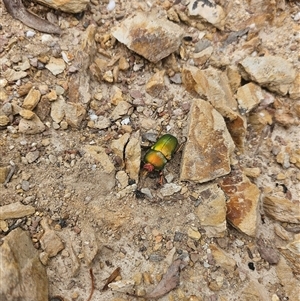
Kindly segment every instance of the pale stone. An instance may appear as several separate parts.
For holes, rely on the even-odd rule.
[[[270,300],[270,298],[269,294],[264,285],[263,285],[258,282],[252,280],[248,283],[247,283],[246,287],[244,287],[241,293],[241,300],[246,301],[253,301]]]
[[[197,66],[205,64],[206,62],[211,56],[213,52],[214,49],[211,45],[203,50],[197,53],[194,53],[192,57]]]
[[[7,236],[2,238],[2,243],[0,247],[0,256],[1,260],[0,269],[0,300],[7,301],[19,300],[26,301],[36,300],[43,301],[48,301],[48,281],[46,271],[40,261],[38,251],[33,246],[30,238],[28,234],[20,228],[11,231]]]
[[[276,268],[276,273],[281,285],[283,286],[286,293],[289,301],[299,301],[299,280],[295,277],[291,268],[283,257],[281,256],[280,260],[277,265]]]
[[[291,99],[298,100],[300,99],[300,73],[299,71],[296,75],[294,82],[292,84],[289,89],[289,94]]]
[[[293,240],[285,246],[280,248],[279,249],[280,252],[290,264],[291,267],[294,273],[300,275],[300,233],[296,234]]]
[[[39,158],[40,152],[38,150],[34,150],[36,151],[28,152],[26,155],[26,159],[29,164],[34,162],[35,161]]]
[[[126,166],[125,168],[131,180],[132,178],[137,184],[139,180],[139,176],[141,157],[141,149],[140,144],[141,146],[140,132],[138,131],[134,133],[133,133],[130,138],[128,143],[127,144],[125,150],[125,157]]]
[[[124,71],[128,70],[130,66],[125,57],[121,56],[119,62],[119,69],[123,71]]]
[[[227,208],[227,219],[234,227],[238,229],[242,232],[250,236],[255,237],[259,218],[258,206],[259,204],[260,192],[258,188],[255,184],[251,183],[249,179],[239,170],[234,170],[227,176],[221,179],[219,183],[221,188],[229,198],[226,204]]]
[[[8,205],[1,206],[0,209],[0,219],[3,220],[8,219],[25,217],[26,216],[31,215],[35,212],[35,208],[29,205],[23,205],[22,203],[18,202],[14,203],[12,203]]]
[[[226,197],[224,193],[217,185],[218,184],[214,184],[200,192],[199,198],[201,198],[201,202],[195,211],[196,214],[199,219],[202,228],[206,231],[206,235],[209,237],[222,237],[225,235],[226,227]]]
[[[86,169],[87,164],[88,165],[92,166],[92,169],[87,170],[80,175],[79,176],[78,181],[84,184],[91,192],[93,194],[104,196],[111,193],[116,181],[115,176],[115,168],[109,157],[106,153],[104,148],[96,145],[88,145],[84,147],[85,154],[84,155],[84,161],[80,164],[82,164],[82,169]],[[95,191],[95,186],[97,188]]]
[[[86,10],[87,6],[88,5],[90,1],[88,0],[38,0],[38,2],[42,3],[47,6],[49,6],[57,10],[69,13],[78,13],[83,11]]]
[[[10,166],[8,165],[7,165],[0,163],[0,183],[5,183],[7,176],[10,170]]]
[[[154,63],[159,61],[178,49],[181,43],[181,39],[183,36],[184,31],[181,27],[168,20],[161,17],[160,18],[154,13],[135,12],[134,16],[130,17],[125,20],[117,27],[112,30],[113,36],[122,43],[126,45],[130,49]]]
[[[50,258],[56,256],[60,251],[64,249],[64,245],[60,237],[57,235],[55,230],[50,229],[47,218],[43,218],[41,221],[41,225],[44,230],[44,233],[40,239],[41,246],[44,251],[48,256]]]
[[[121,166],[122,168],[125,164],[125,163],[123,159],[125,151],[125,146],[128,142],[130,137],[130,134],[128,133],[126,133],[123,135],[118,139],[113,140],[111,143],[111,148],[116,156],[117,156],[122,160],[122,164]]]
[[[103,75],[103,80],[104,80],[109,83],[113,83],[114,81],[114,79],[113,74],[111,70],[106,71]]]
[[[57,58],[51,57],[48,64],[45,65],[46,69],[48,69],[53,75],[57,75],[61,73],[65,70],[66,66],[66,65],[63,59],[59,58]]]
[[[269,216],[276,220],[277,220],[284,222],[300,224],[300,219],[299,202],[293,202],[288,199],[271,195],[265,195],[263,198],[263,202],[264,212]]]
[[[123,94],[121,89],[116,86],[114,86],[112,90],[112,92],[111,103],[116,106],[117,106],[120,101],[123,101]]]
[[[218,266],[222,268],[230,273],[233,273],[235,269],[236,265],[236,263],[234,259],[230,257],[231,256],[215,245],[210,243],[209,248],[211,251],[211,253],[216,263],[216,266]]]
[[[162,188],[160,190],[161,195],[164,197],[170,196],[176,193],[181,191],[182,187],[181,186],[174,183],[168,183],[164,184]]]
[[[65,106],[65,118],[69,126],[76,128],[80,128],[82,122],[86,115],[86,111],[83,105],[75,103],[68,102]]]
[[[158,97],[159,95],[162,91],[165,85],[164,79],[165,71],[166,70],[161,70],[157,72],[148,80],[148,81],[145,87],[146,92],[152,96],[153,97]]]
[[[237,91],[237,102],[238,100],[240,110],[242,114],[247,113],[254,109],[264,98],[263,92],[261,88],[257,85],[253,83],[248,83],[248,84],[241,86]]]
[[[221,30],[223,30],[225,25],[226,17],[225,13],[222,7],[221,6],[216,4],[214,0],[205,1],[203,0],[194,0],[189,3],[188,7],[189,15],[199,17],[203,19],[216,27]]]
[[[262,57],[248,57],[241,61],[240,64],[241,73],[244,79],[251,80],[256,82],[260,85],[268,88],[269,90],[274,91],[282,95],[287,94],[288,89],[295,79],[296,73],[291,63],[284,59],[280,57],[272,56],[264,56]]]
[[[251,168],[243,168],[243,172],[247,177],[256,178],[261,174],[261,171],[259,167],[255,167]]]
[[[10,121],[9,118],[5,115],[1,115],[0,118],[0,127],[3,126],[4,126],[8,125]]]
[[[41,121],[37,115],[34,115],[32,119],[28,120],[23,118],[20,120],[19,127],[19,131],[20,133],[29,134],[35,134],[43,132],[45,130],[45,126]]]
[[[201,234],[200,233],[196,227],[190,227],[187,232],[189,238],[190,238],[197,241],[201,238]]]
[[[206,182],[227,174],[230,172],[230,157],[234,149],[234,143],[228,131],[225,123],[222,117],[208,102],[201,99],[194,99],[190,112],[189,121],[188,135],[183,154],[181,166],[180,177],[181,181],[192,181],[200,183]]]
[[[57,100],[52,102],[51,103],[51,111],[50,115],[54,122],[59,123],[62,121],[65,115],[65,107],[66,103],[63,97],[61,96],[59,96]]]
[[[96,235],[95,230],[95,229],[90,223],[86,223],[81,226],[82,230],[80,234],[81,238],[83,242],[82,246],[82,250],[84,255],[85,264],[90,265],[99,251],[100,247],[99,235]]]
[[[226,70],[226,72],[229,84],[233,93],[235,93],[240,86],[241,84],[241,76],[239,72],[237,67],[235,66],[228,66]]]
[[[33,87],[29,92],[24,100],[22,107],[25,109],[29,110],[33,110],[36,106],[38,103],[40,99],[41,95],[40,91],[36,89]]]
[[[14,82],[23,78],[27,76],[27,72],[23,71],[16,71],[12,69],[8,68],[3,74],[4,78],[6,78],[8,82]]]
[[[29,120],[34,118],[35,114],[35,113],[30,110],[24,109],[22,109],[19,114],[21,114],[19,115],[25,119],[29,119]]]
[[[182,68],[182,78],[183,84],[187,90],[194,95],[197,95],[203,98],[208,100],[219,113],[224,117],[228,118],[229,120],[233,120],[237,118],[237,103],[233,96],[226,73],[218,70],[214,68],[210,67],[204,70],[202,70],[193,66],[186,66]]]
[[[115,121],[115,120],[119,119],[123,116],[129,113],[129,111],[132,105],[129,103],[125,101],[120,101],[111,114],[111,119]]]
[[[104,116],[99,116],[97,120],[94,123],[93,127],[99,129],[104,129],[108,128],[111,124],[111,123],[110,119]]]
[[[122,170],[116,173],[116,178],[119,184],[120,185],[118,185],[120,189],[123,189],[128,186],[128,182],[129,178],[126,172]]]
[[[110,160],[104,149],[104,148],[101,147],[96,145],[88,145],[84,147],[84,149],[86,152],[85,156],[93,158],[96,162],[100,164],[101,167],[106,173],[111,174],[109,173],[114,173],[115,169],[113,164]]]

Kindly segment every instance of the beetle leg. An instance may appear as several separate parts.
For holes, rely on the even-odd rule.
[[[160,175],[160,177],[158,183],[161,187],[163,185],[165,180],[164,177],[162,170],[159,175]]]
[[[177,153],[181,151],[184,145],[187,141],[187,139],[185,136],[185,141],[184,141],[178,145],[178,146],[174,153],[176,154]]]

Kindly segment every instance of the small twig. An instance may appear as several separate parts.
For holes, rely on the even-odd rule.
[[[90,270],[91,284],[91,291],[89,296],[87,300],[88,301],[90,301],[94,292],[95,288],[94,277],[92,268],[90,268],[89,272]]]
[[[16,166],[13,161],[10,161],[11,167],[9,172],[3,185],[4,185],[5,188],[7,188],[7,185],[10,180],[12,177],[16,169]]]

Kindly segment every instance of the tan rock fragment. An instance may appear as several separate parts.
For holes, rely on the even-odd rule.
[[[243,153],[244,151],[245,140],[247,131],[247,122],[246,117],[239,114],[237,114],[236,119],[232,120],[227,120],[226,123],[229,132],[235,144],[239,151]]]
[[[141,158],[141,149],[140,145],[141,145],[140,135],[139,131],[132,134],[127,145],[126,144],[125,153],[125,158],[126,168],[125,166],[126,171],[131,179],[135,180],[137,184],[139,180],[139,174]]]
[[[222,237],[225,235],[226,227],[226,197],[223,191],[215,184],[205,189],[201,192],[199,197],[202,201],[195,211],[196,214],[199,219],[202,228],[206,231],[206,235],[209,237]]]
[[[111,144],[111,148],[116,156],[118,157],[121,162],[122,162],[121,167],[125,167],[124,166],[125,163],[123,159],[125,151],[125,145],[127,144],[130,137],[130,134],[128,133],[126,133],[123,135],[118,139],[112,140]]]
[[[33,214],[35,212],[35,208],[29,205],[23,205],[22,203],[18,202],[7,205],[4,205],[0,207],[0,219],[2,220],[14,218],[19,218]]]
[[[37,115],[35,114],[32,119],[28,120],[23,118],[20,120],[19,127],[19,131],[20,133],[29,134],[35,134],[43,132],[45,130],[45,126],[41,121]]]
[[[41,95],[40,91],[36,89],[33,87],[29,92],[25,98],[22,107],[25,109],[29,110],[33,110],[36,106],[38,103],[40,99]]]
[[[123,98],[123,94],[121,89],[116,86],[114,86],[112,90],[112,92],[111,103],[116,106],[119,102],[124,100]]]
[[[89,2],[89,0],[41,0],[37,1],[47,6],[49,6],[57,10],[62,11],[69,13],[77,13],[81,12],[85,10]]]
[[[290,301],[299,301],[299,282],[293,273],[293,271],[287,262],[284,257],[281,256],[280,260],[275,269],[276,269],[276,273],[281,285],[283,286],[286,293]]]
[[[84,107],[80,104],[79,104],[68,102],[65,106],[65,118],[69,126],[76,128],[80,128],[82,122],[86,115],[86,111]]]
[[[255,184],[251,183],[249,179],[239,170],[234,170],[227,176],[221,179],[219,183],[221,188],[229,198],[226,204],[227,208],[227,219],[234,227],[238,229],[242,232],[250,236],[255,237],[259,215],[258,212],[258,206],[259,202],[260,192],[258,188]]]
[[[251,80],[257,82],[259,85],[267,87],[270,90],[278,93],[282,95],[287,94],[289,88],[295,79],[296,73],[291,63],[284,59],[280,57],[274,56],[266,56],[262,57],[248,57],[241,61],[239,65],[241,73],[243,78],[247,80]]]
[[[293,240],[284,247],[279,248],[280,253],[281,253],[290,264],[294,273],[300,275],[300,234],[296,234]]]
[[[285,198],[275,196],[271,195],[265,195],[263,198],[263,204],[264,212],[269,216],[276,220],[277,220],[284,222],[300,224],[300,219],[299,202],[293,202]]]
[[[247,113],[249,112],[259,104],[264,98],[263,92],[261,88],[257,85],[253,83],[248,83],[248,84],[241,86],[237,91],[237,99],[241,113],[242,114]]]
[[[42,248],[47,254],[49,258],[52,257],[56,256],[60,251],[64,249],[64,245],[60,237],[57,235],[55,230],[50,229],[47,218],[43,218],[41,222],[41,226],[43,227],[44,231],[44,233],[40,239],[41,246]]]
[[[8,125],[10,121],[9,118],[5,115],[1,115],[0,118],[0,127],[3,126],[4,126]]]
[[[59,58],[51,57],[48,64],[45,65],[45,68],[49,70],[53,75],[57,75],[62,73],[65,70],[66,66],[66,65],[63,59]]]
[[[125,71],[129,69],[130,66],[125,57],[121,56],[119,62],[119,68],[121,71]]]
[[[158,96],[164,88],[165,84],[164,80],[165,70],[160,70],[153,75],[146,84],[145,91],[153,97],[158,97]]]
[[[182,70],[182,80],[184,85],[187,90],[194,95],[198,95],[203,98],[208,100],[213,106],[223,117],[233,120],[237,118],[237,103],[233,96],[226,73],[218,70],[214,68],[210,67],[208,69],[202,70],[193,66],[185,66]]]
[[[239,72],[237,67],[233,66],[228,66],[226,70],[226,72],[229,84],[233,93],[235,93],[240,86],[241,84],[241,76]]]
[[[188,10],[190,16],[196,16],[210,23],[219,29],[223,31],[226,19],[226,15],[222,7],[221,6],[216,4],[214,0],[206,1],[202,1],[194,0],[189,2]]]
[[[192,181],[200,183],[206,182],[227,174],[230,172],[230,157],[234,149],[234,143],[228,131],[223,118],[207,101],[200,99],[195,99],[190,110],[188,135],[182,159],[180,178],[183,181]]]
[[[129,114],[129,111],[132,106],[131,104],[125,101],[120,101],[111,114],[110,118],[113,120],[116,120],[120,118],[125,115]]]
[[[300,72],[298,72],[295,78],[295,79],[291,85],[289,89],[289,94],[291,99],[298,100],[300,99]]]
[[[48,280],[46,271],[39,259],[39,253],[34,247],[28,233],[18,228],[13,230],[6,236],[2,238],[2,243],[0,247],[0,256],[1,260],[0,269],[0,292],[1,300],[32,300],[47,301],[49,300],[48,291]]]
[[[235,269],[236,265],[236,264],[235,260],[230,257],[227,253],[215,245],[214,244],[210,244],[209,247],[211,251],[213,257],[216,262],[216,266],[218,266],[222,268],[230,273],[233,273]]]
[[[10,166],[8,165],[7,165],[0,163],[0,183],[5,183],[7,176],[10,170]]]
[[[22,109],[19,114],[21,114],[19,115],[25,119],[28,119],[29,120],[34,118],[35,114],[35,113],[30,110],[24,109]]]
[[[126,19],[118,26],[113,29],[112,32],[113,36],[119,41],[124,44],[130,49],[154,63],[159,61],[178,49],[181,43],[181,39],[183,35],[183,29],[169,20],[159,17],[154,13],[135,12],[133,16]]]

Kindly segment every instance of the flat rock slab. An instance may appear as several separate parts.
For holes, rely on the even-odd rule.
[[[14,218],[20,218],[29,215],[33,214],[35,212],[35,208],[29,205],[23,205],[22,203],[18,202],[7,205],[1,206],[0,209],[0,220],[2,220]]]
[[[196,210],[196,214],[199,219],[202,228],[204,228],[208,237],[224,237],[226,230],[226,197],[224,193],[217,185],[218,184],[214,184],[201,191],[200,196],[201,202]]]
[[[270,195],[265,195],[263,198],[263,207],[266,214],[272,218],[279,221],[284,222],[299,224],[300,224],[300,220],[299,203],[297,202],[293,202],[288,199],[281,197]]]
[[[250,236],[255,237],[256,233],[258,220],[259,216],[258,211],[258,207],[260,195],[260,192],[257,186],[250,181],[240,170],[235,170],[221,180],[219,184],[222,189],[229,198],[226,204],[227,208],[227,220],[236,228],[242,232]]]
[[[243,78],[247,80],[251,80],[257,82],[259,85],[267,87],[270,90],[278,93],[282,95],[287,94],[290,86],[294,81],[296,76],[296,72],[293,67],[293,65],[286,60],[280,57],[274,56],[265,56],[263,57],[248,57],[240,62],[240,70]]]
[[[216,111],[210,103],[201,99],[195,99],[191,107],[190,113],[188,134],[182,159],[180,176],[180,180],[185,181],[191,181],[199,183],[206,182],[227,174],[231,171],[230,164],[230,156],[234,149],[234,143],[228,131],[224,120],[221,114]]]
[[[117,27],[113,29],[112,34],[118,41],[126,45],[130,49],[140,55],[152,62],[155,63],[166,57],[178,49],[181,43],[181,40],[183,36],[183,29],[174,23],[163,18],[159,18],[156,14],[151,13],[151,14],[139,12],[133,16],[128,18]]]
[[[77,13],[81,12],[85,10],[87,6],[90,1],[88,0],[38,0],[37,2],[43,3],[44,5],[49,6],[55,9],[69,13]]]
[[[211,0],[194,0],[189,3],[188,7],[188,11],[190,16],[195,16],[203,19],[215,26],[219,29],[223,30],[225,25],[226,15],[222,7],[216,4],[215,1]]]
[[[7,301],[19,300],[26,301],[38,300],[41,301],[48,301],[48,281],[45,267],[42,264],[39,259],[39,253],[34,247],[28,234],[19,228],[11,231],[7,236],[2,239],[2,244],[0,248],[0,256],[1,260],[0,269],[0,300]]]

